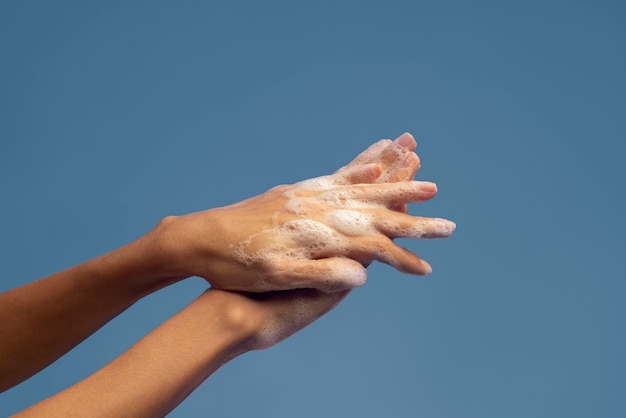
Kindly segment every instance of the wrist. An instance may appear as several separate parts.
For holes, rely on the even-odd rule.
[[[161,277],[175,280],[192,276],[198,276],[206,278],[213,264],[213,260],[218,249],[217,245],[224,245],[213,237],[220,235],[216,232],[217,227],[216,217],[213,216],[214,210],[207,210],[180,216],[166,216],[147,234],[142,239],[146,241],[147,254],[150,259],[149,263],[154,272]]]
[[[84,270],[84,276],[96,278],[91,283],[100,283],[108,289],[126,290],[138,298],[183,279],[188,276],[170,274],[164,266],[162,250],[151,233],[149,233],[117,249],[89,261],[76,267]]]
[[[255,349],[255,342],[259,333],[263,326],[263,319],[255,313],[248,297],[239,293],[211,288],[203,296],[212,307],[219,317],[216,322],[222,327],[224,335],[228,335],[230,340],[235,348],[233,351],[233,357]]]

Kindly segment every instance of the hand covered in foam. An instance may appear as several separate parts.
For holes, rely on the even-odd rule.
[[[261,293],[236,293],[226,292],[236,303],[240,318],[247,322],[250,335],[251,349],[263,349],[272,346],[308,325],[332,309],[347,296],[350,290],[334,292],[325,292],[315,289],[295,289],[295,290]],[[369,172],[372,164],[377,165],[379,175],[372,180],[379,183],[390,182],[400,182],[412,179],[419,168],[419,158],[412,152],[416,143],[409,134],[404,134],[394,142],[383,140],[371,146],[351,163],[339,171],[344,173],[350,171],[354,173],[359,171],[359,166],[363,174]],[[350,181],[362,181],[367,175],[363,177],[355,176]],[[400,205],[396,209],[402,212],[406,211],[406,206]],[[347,184],[340,181],[339,184]]]
[[[308,180],[292,185],[276,187],[258,196],[230,206],[178,217],[166,218],[157,228],[169,271],[176,276],[196,275],[206,278],[215,288],[258,292],[302,288],[314,288],[330,291],[352,288],[363,284],[366,279],[365,265],[376,259],[409,274],[428,274],[431,270],[429,265],[410,252],[396,245],[391,239],[398,237],[421,238],[447,237],[456,227],[452,222],[440,219],[414,217],[402,212],[408,202],[423,202],[435,196],[437,187],[432,183],[405,181],[368,185],[374,181],[391,181],[385,177],[392,173],[413,177],[420,161],[413,152],[414,140],[394,141],[379,141],[335,174]]]

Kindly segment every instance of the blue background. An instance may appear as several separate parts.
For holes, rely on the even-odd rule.
[[[432,263],[435,273],[425,278],[405,276],[380,263],[370,267],[369,282],[323,319],[271,350],[246,354],[223,367],[172,413],[172,417],[321,417],[626,417],[625,258],[624,144],[626,139],[626,7],[622,1],[504,1],[271,2],[131,1],[83,2],[7,1],[0,3],[0,187],[2,290],[12,288],[116,248],[146,232],[163,217],[233,203],[274,186],[332,172],[376,140],[410,131],[416,136],[423,165],[417,178],[439,183],[437,199],[411,208],[411,213],[455,219],[458,231],[448,240],[402,243]],[[195,277],[142,300],[48,369],[0,396],[0,411],[4,416],[44,398],[94,372],[197,296],[207,285]]]

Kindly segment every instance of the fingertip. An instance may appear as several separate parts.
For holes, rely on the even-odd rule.
[[[411,134],[407,132],[405,132],[405,133],[399,136],[394,142],[395,142],[402,147],[411,150],[415,149],[416,145],[417,145],[415,140]]]
[[[456,223],[448,220],[440,218],[435,219],[436,223],[438,232],[440,237],[447,237],[451,235],[455,231],[456,227]]]
[[[417,187],[419,191],[429,193],[436,194],[438,190],[436,183],[424,181],[416,181],[416,187]]]
[[[319,278],[324,280],[325,284],[319,289],[328,292],[334,292],[352,289],[364,285],[367,280],[367,269],[360,263],[351,259],[343,257],[334,257],[327,259],[319,259],[325,267],[318,272],[324,271]]]
[[[366,184],[372,183],[379,179],[383,171],[383,169],[378,162],[361,165],[355,165],[339,171],[332,175],[334,184],[339,185]]]
[[[436,184],[431,182],[415,181],[413,183],[415,188],[414,191],[415,198],[414,202],[421,202],[429,200],[435,197],[438,192],[438,188]]]
[[[427,262],[423,260],[421,260],[422,267],[422,271],[421,275],[427,275],[431,274],[433,270],[431,265]]]
[[[348,179],[350,184],[368,183],[372,183],[381,176],[383,170],[379,163],[371,163],[362,167],[362,169],[357,171]]]
[[[366,268],[360,263],[354,260],[346,258],[340,258],[343,269],[345,269],[345,274],[341,282],[345,283],[346,287],[340,290],[350,289],[352,288],[359,287],[365,284],[367,280],[367,272]]]
[[[423,276],[429,275],[432,271],[432,266],[426,261],[420,258],[406,249],[403,249],[412,255],[414,259],[417,263],[412,266],[412,271],[408,272],[416,275]]]

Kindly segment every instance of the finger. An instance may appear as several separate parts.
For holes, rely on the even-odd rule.
[[[370,164],[356,165],[352,167],[347,167],[343,170],[331,176],[334,180],[334,184],[338,185],[357,184],[367,184],[375,182],[379,178],[382,173],[382,170],[379,164],[375,163],[368,163]]]
[[[386,183],[412,180],[420,166],[420,161],[418,156],[414,153],[410,153],[402,158],[398,158],[389,165],[389,162],[376,162],[344,167],[332,176],[336,185],[375,183]]]
[[[397,138],[386,147],[385,147],[377,158],[380,163],[385,164],[389,166],[393,165],[397,161],[403,161],[405,157],[413,152],[417,144],[411,134],[405,133]]]
[[[420,160],[417,154],[412,152],[403,157],[398,159],[388,166],[383,166],[382,173],[376,181],[378,183],[386,183],[412,180],[420,167]]]
[[[320,194],[318,198],[322,201],[342,207],[359,206],[359,204],[379,204],[389,207],[394,207],[401,204],[411,202],[420,202],[428,200],[434,197],[438,191],[435,183],[427,182],[411,181],[413,182],[401,182],[381,184],[364,184],[348,186],[340,186],[334,189]]]
[[[397,212],[404,213],[408,213],[408,206],[405,204],[396,204],[398,205],[394,205],[390,206],[390,209]]]
[[[456,227],[455,223],[445,219],[437,218],[416,217],[401,213],[390,211],[385,211],[384,216],[379,216],[374,218],[374,225],[378,231],[391,238],[410,238],[414,239],[435,238],[442,238],[449,237],[454,231]]]
[[[417,144],[414,138],[410,133],[406,132],[405,133],[401,135],[393,141],[395,143],[407,150],[412,151],[416,148]]]
[[[360,165],[367,164],[375,162],[375,161],[381,152],[393,142],[388,139],[382,139],[371,145],[367,149],[361,153],[352,161],[343,168],[338,171],[340,171],[348,167],[352,167],[356,165]]]
[[[361,286],[366,282],[367,276],[367,272],[361,263],[345,257],[331,257],[312,260],[306,259],[285,259],[282,268],[279,269],[280,273],[276,274],[272,280],[277,289],[283,290],[297,288],[314,288],[328,292],[334,292],[342,290],[350,289]]]
[[[344,171],[354,168],[361,165],[376,163],[382,167],[382,178],[378,182],[383,183],[395,181],[404,181],[412,179],[419,168],[420,161],[416,154],[412,152],[416,146],[416,142],[410,134],[405,133],[392,142],[386,139],[379,141],[371,146],[365,151],[355,158],[351,163],[337,171],[335,174],[344,174]],[[336,184],[348,184],[345,180]],[[357,181],[352,181],[353,185]]]
[[[386,139],[381,140],[372,145],[358,156],[344,168],[348,167],[376,162],[383,164],[386,166],[390,166],[399,160],[401,163],[405,156],[413,151],[417,145],[412,135],[408,133],[404,133],[393,141]]]
[[[384,184],[361,185],[357,190],[358,198],[367,201],[376,201],[382,204],[388,205],[393,204],[399,204],[413,202],[422,202],[433,198],[437,192],[436,183],[416,181],[410,182],[399,182]]]
[[[354,244],[350,252],[349,257],[365,262],[369,260],[376,260],[389,265],[404,273],[419,275],[426,275],[432,273],[432,267],[426,262],[413,253],[397,245],[390,239],[383,235],[378,235],[374,236],[366,236],[353,240]]]

